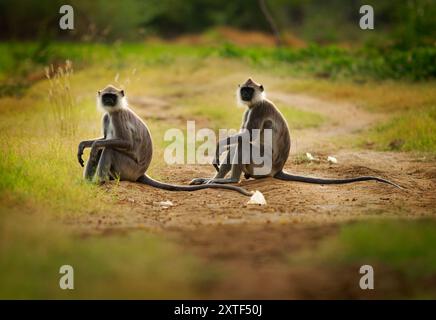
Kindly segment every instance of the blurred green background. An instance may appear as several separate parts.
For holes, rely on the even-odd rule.
[[[42,38],[92,41],[141,40],[148,36],[174,37],[186,33],[200,33],[217,26],[227,26],[239,29],[272,32],[272,27],[261,8],[261,1],[236,0],[232,1],[206,0],[150,0],[146,1],[138,0],[112,1],[98,0],[94,1],[74,0],[68,2],[75,10],[75,30],[71,33],[62,32],[57,26],[60,17],[56,9],[67,2],[58,0],[43,0],[39,1],[25,0],[1,0],[0,5],[0,38],[5,39],[33,39]],[[264,2],[280,33],[289,33],[307,43],[355,42],[378,41],[384,46],[393,45],[403,48],[409,48],[422,45],[434,45],[436,27],[434,18],[436,14],[434,0],[401,0],[397,1],[383,0],[266,0]],[[359,7],[365,4],[373,5],[375,9],[375,20],[376,32],[362,33],[358,27]]]

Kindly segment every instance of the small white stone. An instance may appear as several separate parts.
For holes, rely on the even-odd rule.
[[[307,156],[308,160],[313,161],[316,159],[311,155],[313,154],[310,153],[306,153],[306,158]]]
[[[247,203],[248,204],[266,205],[267,203],[263,195],[260,191],[256,190],[254,194],[252,195],[250,199]]]
[[[337,164],[337,162],[338,162],[336,158],[332,156],[328,156],[327,159],[328,162],[331,163]]]
[[[159,202],[159,205],[163,207],[164,208],[168,208],[174,205],[170,200],[166,200],[168,201],[163,201]]]

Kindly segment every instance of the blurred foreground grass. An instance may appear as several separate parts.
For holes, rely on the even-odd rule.
[[[342,266],[352,266],[357,280],[362,276],[357,273],[361,265],[371,265],[374,269],[375,291],[388,289],[393,292],[392,287],[402,291],[383,298],[403,298],[404,291],[408,291],[409,298],[421,298],[434,299],[436,292],[434,284],[436,271],[436,252],[433,245],[436,240],[436,222],[432,220],[404,221],[381,220],[353,223],[342,226],[337,234],[322,241],[315,250],[304,250],[299,253],[290,257],[290,264],[308,267],[332,268],[336,270]]]
[[[0,211],[0,299],[49,299],[59,298],[66,299],[81,298],[91,299],[114,298],[123,299],[130,298],[137,299],[190,298],[197,297],[201,288],[208,285],[208,281],[216,281],[217,276],[210,267],[205,268],[193,257],[179,251],[167,241],[143,231],[132,231],[126,234],[114,231],[108,234],[96,236],[87,236],[52,221],[39,212],[31,216],[24,215],[20,210],[1,206]],[[59,285],[59,268],[63,265],[71,265],[74,269],[74,290],[60,290]]]

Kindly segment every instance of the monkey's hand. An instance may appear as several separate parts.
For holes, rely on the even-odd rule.
[[[212,163],[218,173],[219,170],[220,164],[220,158],[221,154],[229,150],[230,146],[223,143],[222,142],[221,146],[219,141],[216,146],[215,152],[215,156],[212,162]]]
[[[196,178],[192,180],[191,179],[190,185],[199,185],[206,184],[211,180],[213,179],[207,178]]]
[[[219,170],[220,163],[219,159],[220,156],[219,153],[218,143],[217,145],[215,155],[214,160],[213,158],[212,164],[215,168],[218,173]]]
[[[81,142],[78,147],[77,158],[79,163],[83,168],[84,166],[84,160],[82,158],[83,152],[85,148],[85,144],[82,142]]]

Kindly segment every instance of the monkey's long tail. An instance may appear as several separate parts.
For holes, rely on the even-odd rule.
[[[220,189],[224,189],[236,191],[246,196],[252,196],[252,192],[250,192],[243,188],[231,185],[215,184],[193,185],[185,185],[187,186],[169,184],[158,181],[153,179],[147,175],[143,175],[136,181],[153,187],[161,189],[172,191],[195,191],[203,189],[211,188]]]
[[[368,176],[362,176],[353,178],[337,179],[328,179],[302,176],[292,175],[283,171],[279,171],[274,177],[281,180],[290,181],[294,181],[307,183],[318,184],[344,184],[362,181],[368,181],[372,180],[377,181],[391,185],[401,189],[405,189],[404,188],[388,180],[383,179],[378,177]]]

